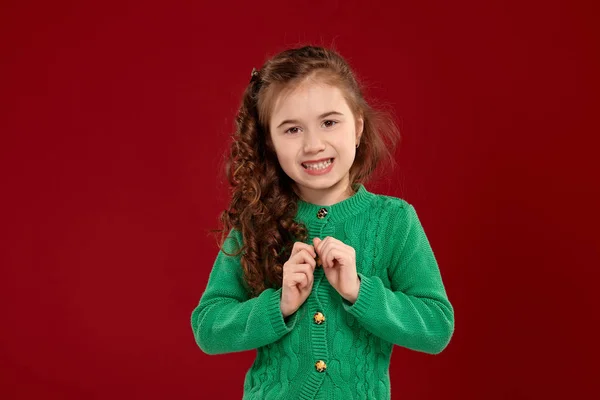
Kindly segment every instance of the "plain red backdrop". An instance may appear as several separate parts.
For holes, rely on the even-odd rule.
[[[4,0],[0,7],[0,104],[2,220],[0,295],[0,399],[235,399],[241,397],[243,377],[255,352],[207,356],[194,344],[189,316],[200,298],[218,249],[209,234],[228,199],[219,163],[232,129],[235,112],[252,69],[276,52],[300,44],[334,45],[354,67],[370,98],[393,109],[402,129],[403,141],[397,152],[398,168],[381,181],[366,186],[372,191],[404,198],[415,206],[434,250],[456,317],[455,335],[444,353],[434,356],[395,347],[391,368],[393,399],[487,399],[578,398],[598,391],[598,284],[600,259],[598,237],[599,176],[591,139],[598,135],[599,55],[598,2],[571,1],[470,1],[368,2],[348,1],[260,2],[53,2]]]

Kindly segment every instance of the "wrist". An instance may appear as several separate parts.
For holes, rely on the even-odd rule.
[[[280,310],[284,319],[288,317],[290,315],[283,309],[284,308],[280,306]]]
[[[284,308],[282,304],[280,304],[280,310],[282,315],[284,319],[288,317],[294,313],[295,311]]]
[[[357,274],[355,289],[347,296],[345,298],[347,301],[353,304],[355,303],[358,297],[360,289],[361,281],[359,276]]]

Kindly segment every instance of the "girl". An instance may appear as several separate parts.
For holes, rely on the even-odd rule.
[[[232,202],[222,216],[221,246],[199,305],[193,310],[191,322],[197,344],[206,354],[219,354],[257,349],[257,355],[244,380],[244,399],[390,399],[389,365],[393,344],[436,355],[447,346],[454,331],[454,312],[446,293],[434,254],[413,206],[403,199],[371,193],[363,186],[381,160],[390,158],[397,138],[397,128],[368,105],[352,71],[342,57],[332,50],[310,46],[284,51],[265,63],[259,71],[254,70],[236,119],[237,124],[227,170],[232,189]]]

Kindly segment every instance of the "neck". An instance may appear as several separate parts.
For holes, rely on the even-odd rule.
[[[328,206],[335,204],[347,199],[353,195],[354,191],[350,185],[349,179],[347,180],[342,180],[332,187],[324,189],[310,189],[304,188],[300,191],[296,186],[294,189],[300,198],[305,202],[319,205]]]

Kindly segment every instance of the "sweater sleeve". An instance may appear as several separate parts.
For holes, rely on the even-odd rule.
[[[221,354],[255,349],[275,342],[293,329],[297,320],[297,312],[284,319],[280,309],[281,289],[276,290],[271,288],[265,290],[258,296],[250,299],[243,280],[243,274],[240,262],[240,255],[230,257],[220,249],[208,279],[207,286],[191,316],[191,324],[196,342],[203,352],[207,354]],[[240,231],[232,230],[229,234],[224,246],[227,253],[231,254],[236,252],[237,248],[242,241]]]
[[[388,271],[391,283],[391,289],[387,289],[379,276],[366,276],[359,273],[361,283],[358,296],[354,304],[342,299],[344,308],[356,318],[362,326],[373,334],[391,343],[417,351],[433,354],[438,354],[447,346],[454,331],[454,310],[448,299],[434,254],[413,206],[407,203],[399,214],[404,218],[395,225],[397,229],[388,240],[392,245],[397,246]]]

